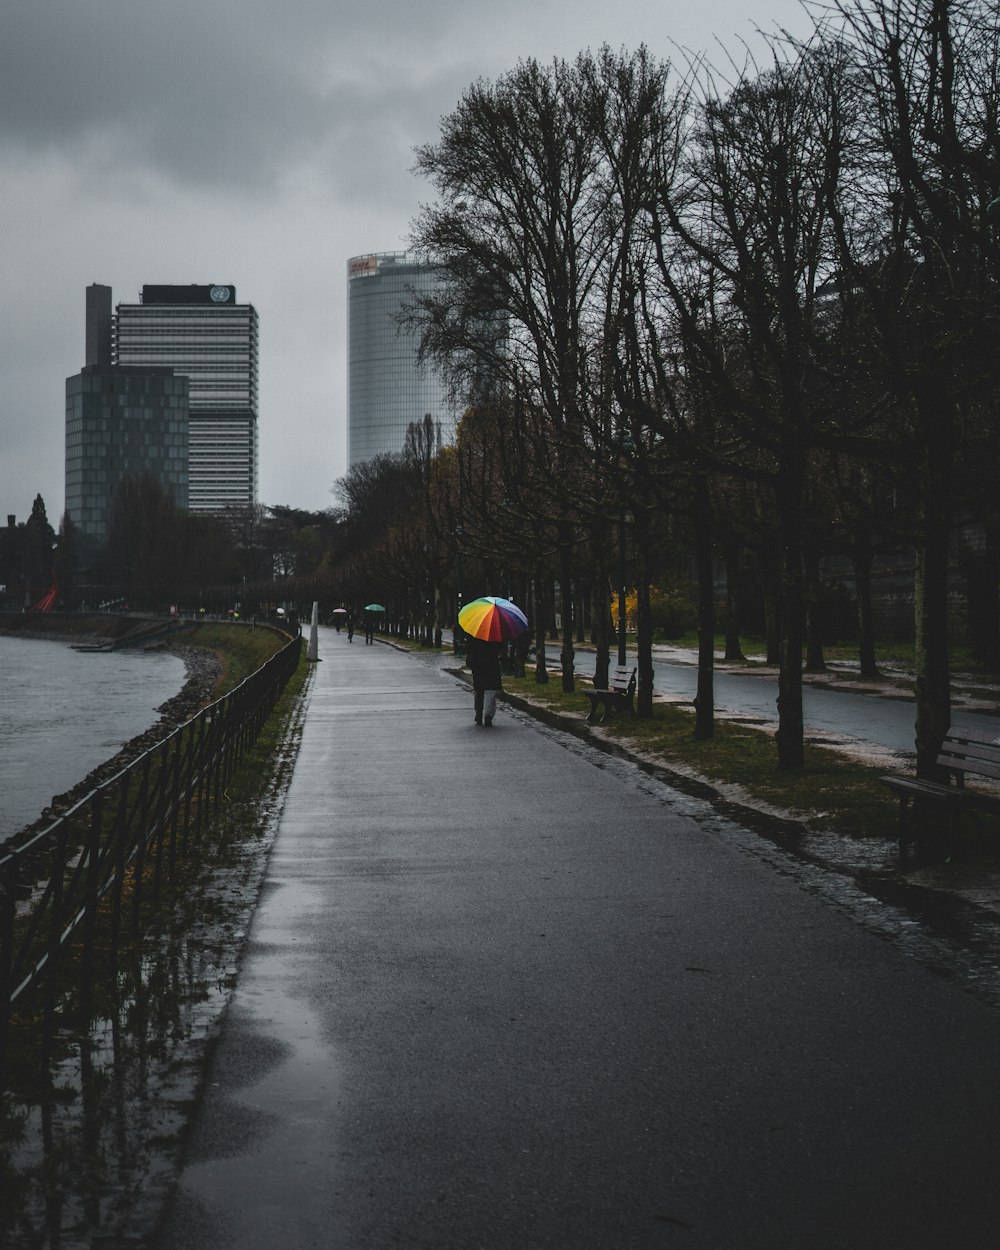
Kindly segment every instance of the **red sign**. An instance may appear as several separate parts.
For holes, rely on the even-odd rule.
[[[378,260],[376,255],[367,255],[353,258],[349,260],[349,279],[374,275],[378,272]]]

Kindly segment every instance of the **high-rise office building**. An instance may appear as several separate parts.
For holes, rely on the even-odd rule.
[[[244,507],[257,503],[258,479],[258,315],[253,305],[238,303],[234,285],[143,285],[140,304],[118,304],[114,319],[114,363],[136,367],[167,366],[190,381],[190,401],[188,487],[189,507],[192,512],[218,512],[230,506]]]
[[[86,292],[86,363],[80,373],[66,379],[65,454],[65,512],[78,531],[81,557],[88,562],[107,539],[115,500],[125,479],[152,476],[179,509],[188,508],[188,454],[189,390],[187,378],[176,375],[170,367],[117,367],[111,363],[111,288],[94,283]]]
[[[354,257],[348,261],[348,464],[350,468],[383,453],[400,453],[404,448],[408,427],[430,415],[439,428],[443,442],[453,438],[456,421],[455,407],[449,400],[442,379],[433,369],[420,365],[417,358],[418,334],[398,324],[398,317],[414,294],[433,292],[439,281],[436,269],[405,252],[384,252]]]
[[[154,476],[178,509],[188,507],[188,380],[168,368],[135,368],[93,364],[66,380],[65,466],[65,512],[78,531],[85,558],[107,540],[116,495],[126,479]]]

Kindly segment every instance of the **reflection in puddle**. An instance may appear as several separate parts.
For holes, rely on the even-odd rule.
[[[143,953],[129,965],[123,963],[114,982],[96,986],[94,1016],[86,1028],[56,1008],[47,1044],[42,1042],[44,1019],[40,1009],[14,1023],[0,1111],[0,1243],[8,1250],[48,1247],[68,1250],[146,1245],[175,1177],[183,1140],[206,1063],[207,1046],[234,987],[237,963],[274,833],[256,833],[225,846],[223,855],[197,893],[202,902],[195,915],[175,916],[171,929],[148,934]]]
[[[200,877],[183,883],[171,915],[149,930],[131,965],[120,956],[116,975],[94,983],[91,1017],[85,1024],[57,1005],[48,1016],[33,1000],[13,1022],[0,1094],[0,1244],[7,1250],[84,1250],[148,1246],[168,1194],[175,1184],[181,1152],[204,1077],[209,1049],[235,985],[237,967],[260,892],[297,751],[309,689],[308,676],[283,726],[282,739],[263,764],[256,795],[227,807],[201,845]]]

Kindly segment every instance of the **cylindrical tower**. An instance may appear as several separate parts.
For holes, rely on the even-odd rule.
[[[433,291],[438,281],[435,268],[402,251],[359,255],[348,260],[348,464],[349,468],[383,454],[403,451],[408,426],[429,414],[440,429],[442,442],[450,442],[454,434],[456,415],[438,373],[417,363],[418,335],[398,325],[398,316],[414,295]]]

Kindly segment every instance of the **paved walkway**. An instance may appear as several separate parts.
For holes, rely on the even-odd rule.
[[[900,951],[745,848],[748,838],[630,767],[502,706],[492,730],[473,725],[471,689],[421,659],[324,629],[301,746],[264,889],[161,1250],[388,1250],[617,1250],[634,1246],[699,1250],[885,1250],[1000,1245],[999,1013]]]

